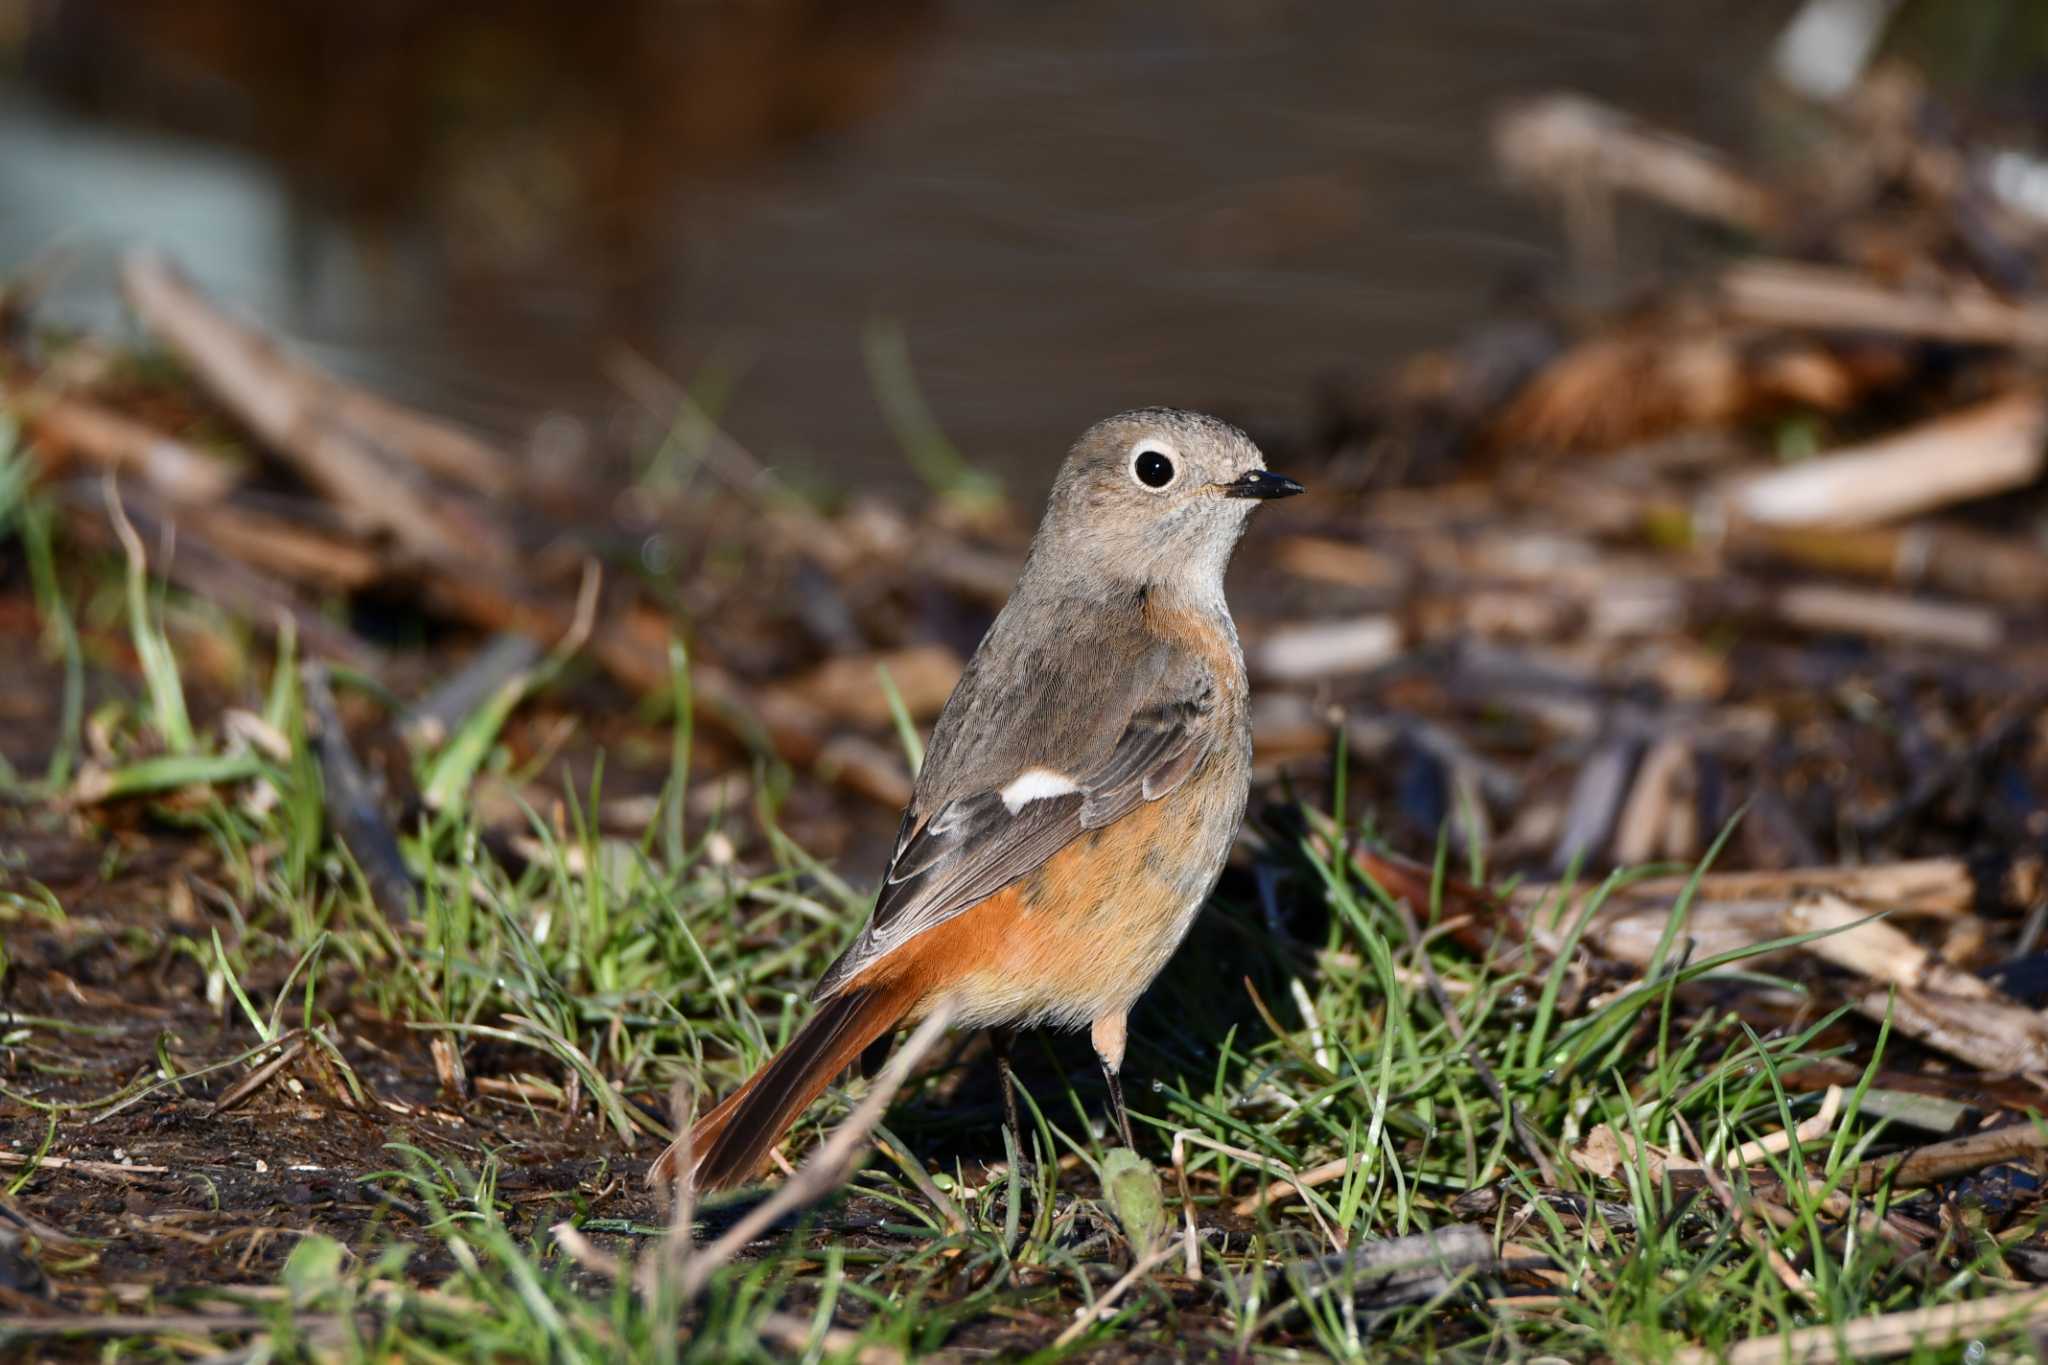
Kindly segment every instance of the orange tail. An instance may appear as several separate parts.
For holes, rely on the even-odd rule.
[[[685,1143],[674,1143],[650,1168],[648,1180],[655,1185],[686,1177],[697,1191],[714,1191],[740,1185],[756,1172],[787,1129],[832,1080],[876,1040],[899,1024],[918,993],[900,978],[886,983],[852,986],[824,1002],[787,1045],[739,1089],[697,1120],[687,1139],[689,1171],[679,1170]]]

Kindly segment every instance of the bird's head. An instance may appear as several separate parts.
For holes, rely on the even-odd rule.
[[[1031,554],[1033,573],[1059,576],[1086,575],[1103,580],[1180,587],[1202,595],[1220,591],[1222,573],[1253,509],[1263,502],[1304,492],[1296,481],[1267,470],[1261,452],[1245,433],[1229,423],[1194,412],[1150,407],[1119,414],[1092,425],[1073,446],[1059,471]]]

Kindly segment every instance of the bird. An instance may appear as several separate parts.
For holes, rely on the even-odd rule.
[[[1255,507],[1305,491],[1298,482],[1268,470],[1259,447],[1235,425],[1191,411],[1150,407],[1116,414],[1085,430],[1062,461],[1014,591],[974,652],[936,722],[874,908],[861,931],[814,987],[815,1011],[773,1059],[696,1122],[649,1170],[650,1184],[682,1180],[698,1193],[733,1188],[751,1179],[790,1126],[833,1079],[877,1041],[944,1008],[955,1027],[992,1031],[1008,1126],[1020,1140],[1008,1054],[1013,1031],[1033,1027],[1087,1028],[1106,1079],[1110,1112],[1124,1145],[1135,1146],[1120,1081],[1130,1009],[1174,954],[1218,880],[1247,808],[1252,753],[1246,669],[1224,590],[1224,571]]]

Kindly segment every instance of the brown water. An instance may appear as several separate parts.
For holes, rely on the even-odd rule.
[[[1484,149],[1489,116],[1515,94],[1572,87],[1712,139],[1743,139],[1765,50],[1790,8],[1784,1],[1586,0],[1317,4],[1223,0],[877,5],[889,22],[820,21],[830,4],[719,7],[624,4],[594,25],[564,6],[383,3],[384,27],[355,28],[307,3],[0,1],[0,39],[16,57],[0,86],[0,267],[61,241],[80,258],[52,305],[65,316],[105,318],[113,248],[146,240],[340,369],[521,442],[548,413],[573,414],[598,441],[645,441],[615,378],[624,346],[681,378],[728,391],[726,426],[765,461],[841,481],[906,477],[862,350],[876,319],[901,325],[922,389],[944,430],[967,454],[1032,489],[1081,425],[1119,407],[1159,402],[1205,406],[1283,431],[1299,425],[1319,377],[1373,372],[1480,319],[1505,283],[1554,280],[1565,266],[1553,212],[1498,185]],[[1677,249],[1669,235],[1637,230],[1623,244],[1638,268]]]

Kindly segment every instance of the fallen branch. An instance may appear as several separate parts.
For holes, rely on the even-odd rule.
[[[1694,905],[1721,902],[1786,904],[1804,895],[1828,892],[1874,909],[1947,918],[1966,914],[1986,900],[2004,906],[2027,906],[2045,889],[2042,860],[2028,855],[1997,865],[1975,864],[1960,858],[1932,858],[1858,866],[1835,865],[1738,872],[1710,872],[1697,879]],[[1534,882],[1521,884],[1508,895],[1509,902],[1520,914],[1542,909],[1562,920],[1579,911],[1595,887],[1576,887],[1568,897],[1562,882]],[[1670,902],[1695,883],[1690,875],[1635,879],[1619,889],[1609,901],[1634,909],[1643,901]]]
[[[1573,192],[1592,186],[1639,195],[1688,214],[1757,234],[1773,232],[1785,215],[1775,193],[1738,171],[1712,149],[1647,124],[1627,114],[1576,94],[1544,94],[1510,108],[1495,120],[1492,133],[1494,158],[1511,181]]]
[[[1723,1349],[1689,1348],[1671,1357],[1682,1365],[1813,1365],[1841,1360],[1857,1361],[1948,1346],[1999,1328],[2013,1329],[2048,1318],[2048,1290],[2036,1290],[1964,1303],[1917,1309],[1836,1323],[1819,1324],[1766,1337],[1753,1338]]]
[[[2031,607],[2048,597],[2048,555],[2029,542],[1948,525],[1918,523],[1902,526],[1835,527],[1798,525],[1775,526],[1737,521],[1727,527],[1721,545],[1731,556],[1788,564],[1830,574],[1871,579],[1904,588],[1925,587],[1955,595]]]
[[[129,301],[143,320],[268,447],[290,461],[358,527],[387,533],[407,552],[429,562],[462,563],[473,569],[510,562],[509,548],[477,517],[463,515],[403,460],[406,452],[388,449],[349,420],[365,410],[362,402],[331,377],[287,355],[269,338],[218,310],[162,257],[145,251],[128,257],[122,277]]]
[[[1341,1290],[1350,1294],[1361,1306],[1376,1310],[1433,1299],[1448,1290],[1457,1275],[1490,1273],[1500,1267],[1500,1258],[1488,1233],[1478,1227],[1458,1224],[1401,1237],[1362,1242],[1340,1253],[1322,1257],[1299,1267],[1311,1295]]]
[[[2024,1121],[1924,1146],[1902,1156],[1882,1158],[1864,1162],[1855,1173],[1854,1187],[1867,1192],[1888,1185],[1895,1189],[1918,1188],[1994,1164],[2031,1155],[2048,1148],[2048,1136],[2038,1122]]]
[[[1877,1022],[1889,1017],[1897,1030],[1923,1044],[1994,1074],[2038,1073],[2048,1069],[2048,1025],[2039,1013],[2004,999],[1948,996],[1897,987],[1865,993],[1853,1001],[1858,1012]]]
[[[1829,453],[1786,468],[1744,478],[1729,491],[1729,507],[1736,515],[1762,525],[1845,528],[1892,521],[1967,500],[2028,485],[2041,475],[2048,424],[2048,404],[2038,392],[2016,392],[1874,442]]]
[[[75,1159],[56,1156],[44,1156],[39,1159],[31,1153],[0,1150],[0,1166],[24,1167],[32,1166],[38,1169],[67,1170],[89,1175],[123,1178],[145,1175],[169,1174],[170,1168],[165,1166],[135,1163],[118,1163]]]
[[[25,423],[50,475],[62,474],[66,457],[79,457],[101,470],[134,477],[174,504],[201,507],[225,496],[237,480],[237,473],[228,463],[112,410],[82,399],[19,389],[8,394],[8,407]]]
[[[1173,1256],[1177,1249],[1171,1241],[1160,1244],[1137,1262],[1093,1303],[1074,1310],[1074,1319],[1054,1340],[1052,1349],[1057,1350],[1071,1344],[1091,1327],[1107,1318],[1124,1295],[1141,1279]]]
[[[192,528],[178,539],[177,554],[166,557],[158,570],[175,585],[267,630],[275,630],[281,618],[289,618],[300,642],[310,651],[376,677],[385,666],[382,651],[308,604],[290,584],[213,544],[209,535],[217,524],[210,514],[194,509],[189,515],[140,488],[123,488],[123,506],[147,541],[159,541],[165,527],[174,523]],[[100,483],[73,482],[66,484],[63,494],[69,528],[89,544],[108,546],[116,542]]]

